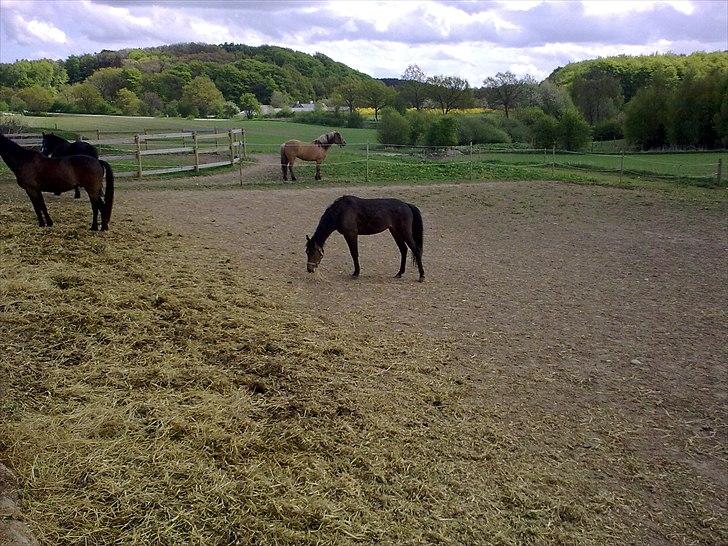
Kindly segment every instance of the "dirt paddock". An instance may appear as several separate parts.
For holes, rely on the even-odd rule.
[[[496,409],[492,417],[514,432],[526,448],[553,458],[553,464],[578,468],[596,493],[624,507],[636,543],[711,543],[728,539],[728,421],[728,311],[728,206],[671,199],[657,192],[539,182],[525,183],[495,182],[482,184],[265,190],[118,190],[115,207],[154,218],[160,233],[181,236],[211,250],[211,255],[286,289],[292,304],[329,324],[372,334],[399,332],[452,350],[451,365],[463,379],[465,395],[473,406],[486,403]],[[329,241],[318,274],[306,274],[305,234],[312,234],[325,207],[342,194],[398,197],[420,207],[425,223],[424,265],[428,280],[421,284],[411,263],[403,279],[393,279],[399,264],[398,250],[389,233],[359,238],[362,277],[349,279],[352,264],[345,242],[336,232]],[[88,214],[88,203],[73,203]]]

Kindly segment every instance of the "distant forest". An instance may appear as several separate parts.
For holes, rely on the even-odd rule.
[[[427,75],[415,64],[408,66],[400,78],[375,79],[319,53],[312,55],[274,46],[186,44],[103,52],[69,57],[66,61],[40,60],[0,64],[0,111],[63,112],[165,116],[232,116],[242,111],[250,118],[260,113],[261,103],[274,106],[278,117],[292,116],[289,106],[294,102],[324,102],[336,112],[321,109],[296,117],[297,121],[334,126],[360,127],[365,122],[358,110],[364,107],[373,111],[375,125],[382,125],[381,137],[392,143],[523,143],[540,147],[559,146],[578,150],[592,140],[622,140],[633,148],[715,148],[728,146],[728,52],[607,57],[568,64],[553,71],[544,81],[511,73],[485,74],[476,88],[457,75]],[[475,107],[491,110],[477,115],[468,110]]]

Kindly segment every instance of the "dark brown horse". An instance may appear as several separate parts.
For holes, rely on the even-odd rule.
[[[339,132],[330,132],[320,136],[311,143],[307,143],[297,140],[289,140],[281,145],[281,164],[283,176],[283,180],[287,181],[287,171],[290,171],[291,181],[297,181],[292,169],[296,159],[316,162],[316,171],[315,180],[321,180],[320,167],[330,148],[333,144],[337,144],[342,147],[347,144]]]
[[[53,225],[45,204],[42,192],[63,192],[78,187],[84,188],[88,194],[92,206],[93,214],[91,229],[98,230],[98,214],[101,213],[101,230],[107,230],[113,205],[114,189],[114,176],[109,163],[88,156],[76,155],[60,158],[48,158],[38,152],[24,148],[0,133],[0,155],[16,177],[18,185],[26,191],[33,205],[40,228]],[[105,193],[103,189],[104,176],[106,180]]]
[[[43,138],[40,152],[47,157],[65,157],[73,155],[86,155],[98,159],[98,153],[95,147],[86,142],[80,141],[70,142],[63,138],[52,133],[48,133],[42,132]],[[74,190],[74,198],[80,198],[80,192],[78,186]],[[55,194],[60,196],[60,193]]]
[[[343,196],[332,203],[323,214],[314,235],[307,239],[306,250],[308,262],[307,269],[309,273],[313,273],[323,257],[325,240],[335,231],[341,232],[347,242],[354,264],[353,278],[360,275],[360,267],[358,257],[358,235],[368,235],[380,233],[388,229],[392,235],[401,253],[401,263],[396,278],[400,278],[404,274],[408,247],[413,252],[413,258],[419,269],[419,282],[424,281],[425,276],[422,264],[423,232],[423,224],[421,214],[417,207],[396,199],[364,199],[353,196]]]

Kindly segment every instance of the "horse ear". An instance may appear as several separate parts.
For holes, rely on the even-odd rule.
[[[306,237],[307,242],[311,241],[310,240],[309,236],[307,234]]]

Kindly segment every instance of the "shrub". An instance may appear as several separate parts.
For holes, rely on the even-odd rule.
[[[612,119],[603,121],[594,125],[593,130],[593,139],[596,141],[615,140],[622,139],[624,135],[622,124],[619,119],[614,118]]]
[[[27,109],[27,104],[21,98],[17,96],[13,96],[10,101],[9,105],[9,109],[13,112],[17,112],[21,113]]]
[[[495,126],[483,117],[460,117],[458,125],[458,139],[460,144],[467,144],[471,142],[475,144],[500,143],[508,143],[512,140],[505,131]]]
[[[578,150],[584,147],[589,142],[591,135],[591,130],[588,124],[580,114],[576,110],[571,110],[563,115],[558,123],[558,141],[560,146],[567,150]]]
[[[354,110],[348,114],[346,123],[346,127],[351,128],[363,128],[364,124],[364,118],[358,111]]]
[[[238,107],[234,102],[230,101],[226,101],[223,106],[221,113],[224,118],[232,118],[237,115],[241,111]]]
[[[410,136],[410,127],[407,118],[392,108],[385,108],[382,113],[381,120],[377,127],[377,136],[380,143],[387,144],[408,144]]]
[[[409,144],[416,145],[422,143],[431,122],[431,119],[425,111],[411,111],[406,115],[410,128]]]
[[[549,148],[555,145],[558,139],[559,133],[559,121],[553,116],[545,114],[535,123],[532,132],[535,146],[541,148]]]
[[[28,109],[37,112],[44,112],[48,111],[53,103],[53,94],[50,89],[39,85],[34,85],[20,90],[18,93],[18,97],[24,101]]]
[[[177,117],[180,115],[178,101],[172,100],[167,103],[164,107],[163,111],[166,116],[171,117]]]
[[[8,103],[2,100],[0,100],[0,114],[9,110],[9,106]]]
[[[500,128],[507,133],[511,142],[530,142],[532,139],[532,134],[528,127],[519,120],[512,118],[502,118]]]
[[[443,116],[429,124],[425,138],[427,145],[434,146],[453,146],[458,144],[458,122],[453,116]]]

